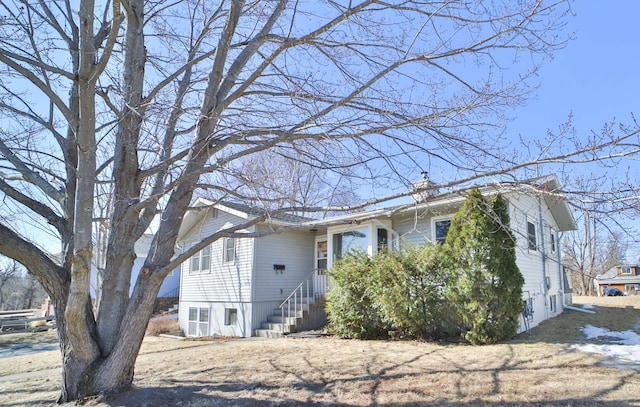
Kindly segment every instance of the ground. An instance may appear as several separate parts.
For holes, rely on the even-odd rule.
[[[610,353],[600,354],[580,347],[593,344],[609,350],[611,342],[617,340],[613,332],[625,331],[627,336],[640,333],[640,296],[599,298],[576,297],[574,305],[594,304],[596,314],[567,311],[535,328],[530,335],[524,334],[505,343],[477,347],[445,343],[343,340],[331,337],[312,339],[256,339],[201,341],[183,341],[147,336],[137,363],[134,389],[116,398],[97,398],[87,401],[88,406],[295,406],[366,406],[371,405],[400,406],[444,405],[453,406],[640,406],[640,362],[622,358]],[[0,406],[51,405],[57,395],[59,384],[59,351],[47,350],[27,355],[0,358]],[[609,329],[611,334],[587,340],[583,327],[589,326]],[[0,346],[8,347],[6,336],[0,336]]]

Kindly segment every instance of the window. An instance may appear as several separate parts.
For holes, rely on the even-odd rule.
[[[624,275],[630,275],[632,274],[632,270],[631,267],[627,266],[623,266],[625,267],[621,267],[621,274]]]
[[[451,219],[445,220],[434,221],[434,235],[436,243],[444,244],[449,230],[451,225]]]
[[[550,241],[551,251],[552,253],[556,253],[557,249],[556,244],[556,235],[554,230],[552,228],[550,231]]]
[[[231,263],[235,262],[236,240],[235,238],[225,238],[224,243],[224,262],[227,263]]]
[[[389,248],[388,229],[378,228],[377,231],[377,239],[378,251],[384,250]]]
[[[189,307],[188,334],[188,336],[208,336],[209,312],[209,308]]]
[[[531,221],[527,221],[528,244],[528,249],[531,250],[537,250],[536,235],[536,231],[535,224]]]
[[[208,245],[194,255],[191,259],[191,265],[190,272],[206,272],[210,271],[211,249],[211,245]]]
[[[368,228],[362,228],[355,230],[347,231],[340,233],[333,234],[333,261],[341,259],[343,255],[350,251],[367,251],[369,243],[368,234]]]
[[[233,308],[226,308],[225,311],[225,325],[229,326],[230,325],[237,325],[237,309]]]
[[[328,244],[326,240],[316,241],[317,248],[316,249],[317,257],[317,261],[316,265],[318,270],[322,270],[321,274],[324,274],[324,270],[328,269],[327,268],[328,252]]]
[[[552,295],[549,297],[550,301],[550,311],[553,313],[557,312],[556,295]]]

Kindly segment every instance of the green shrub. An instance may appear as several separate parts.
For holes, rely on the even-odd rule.
[[[372,274],[374,278],[374,302],[381,313],[381,317],[385,323],[391,327],[390,335],[403,338],[434,338],[441,337],[446,330],[447,304],[443,297],[443,292],[447,279],[446,269],[443,265],[444,261],[442,246],[430,246],[412,247],[404,252],[382,252],[374,258]]]
[[[447,288],[446,296],[453,307],[457,325],[463,339],[473,344],[491,343],[511,337],[516,333],[521,306],[522,288],[524,280],[516,264],[515,240],[509,228],[509,218],[506,201],[499,195],[491,202],[487,202],[478,190],[474,189],[470,193],[463,206],[453,218],[445,243],[452,255],[451,269],[453,278]]]
[[[328,328],[330,332],[342,337],[351,338],[370,339],[384,337],[388,330],[383,322],[379,312],[375,306],[372,296],[371,270],[373,261],[365,252],[350,252],[341,260],[335,264],[329,273],[333,287],[327,294],[327,301],[326,310],[329,323]]]

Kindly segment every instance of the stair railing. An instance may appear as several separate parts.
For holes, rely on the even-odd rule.
[[[281,330],[282,334],[291,332],[289,321],[292,314],[292,309],[294,317],[296,322],[299,314],[301,321],[304,317],[304,306],[306,301],[307,311],[310,305],[309,301],[310,283],[316,271],[314,271],[292,291],[280,305],[279,307],[281,311]],[[287,316],[285,321],[285,310]]]

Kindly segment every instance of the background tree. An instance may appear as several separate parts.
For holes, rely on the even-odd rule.
[[[466,340],[474,344],[490,343],[505,339],[515,335],[518,325],[518,318],[522,311],[522,290],[524,279],[516,264],[515,239],[511,232],[507,204],[500,194],[496,195],[491,202],[487,201],[476,187],[470,191],[464,204],[452,220],[445,244],[450,249],[452,282],[446,289],[446,296],[453,306],[462,336]]]
[[[168,273],[203,247],[222,236],[239,236],[249,223],[212,234],[184,253],[175,253],[181,219],[203,187],[220,198],[259,200],[260,189],[238,187],[246,182],[240,170],[245,158],[268,150],[335,175],[325,177],[334,189],[345,171],[376,197],[349,207],[280,208],[275,211],[318,213],[328,210],[352,210],[406,194],[418,162],[453,170],[441,189],[507,173],[517,179],[527,168],[560,161],[565,164],[631,155],[636,151],[638,126],[588,140],[552,135],[518,154],[498,131],[509,109],[523,103],[532,89],[530,80],[546,57],[565,44],[566,36],[560,35],[568,8],[564,2],[403,2],[396,4],[367,0],[354,3],[222,0],[217,2],[194,0],[174,2],[136,0],[36,2],[12,1],[0,2],[0,189],[4,206],[0,218],[0,252],[26,266],[51,295],[55,306],[63,359],[61,401],[126,390],[132,383],[135,361],[158,289]],[[95,306],[89,297],[89,278],[97,218],[108,218],[102,282]],[[159,222],[144,265],[129,296],[135,244],[159,213]],[[103,184],[114,196],[105,213],[98,213],[96,202]],[[57,240],[53,248],[43,248],[44,234]]]
[[[28,274],[24,268],[14,260],[0,262],[0,310],[30,309],[39,307],[47,297],[47,293],[34,277]]]
[[[578,295],[596,295],[594,280],[597,276],[603,274],[616,265],[625,263],[625,255],[627,248],[626,241],[629,235],[635,236],[635,231],[627,226],[621,229],[614,228],[618,225],[609,225],[607,221],[613,220],[608,216],[600,216],[596,213],[586,211],[579,211],[576,218],[579,229],[574,233],[568,234],[564,237],[563,254],[563,262],[569,272],[574,293]]]

